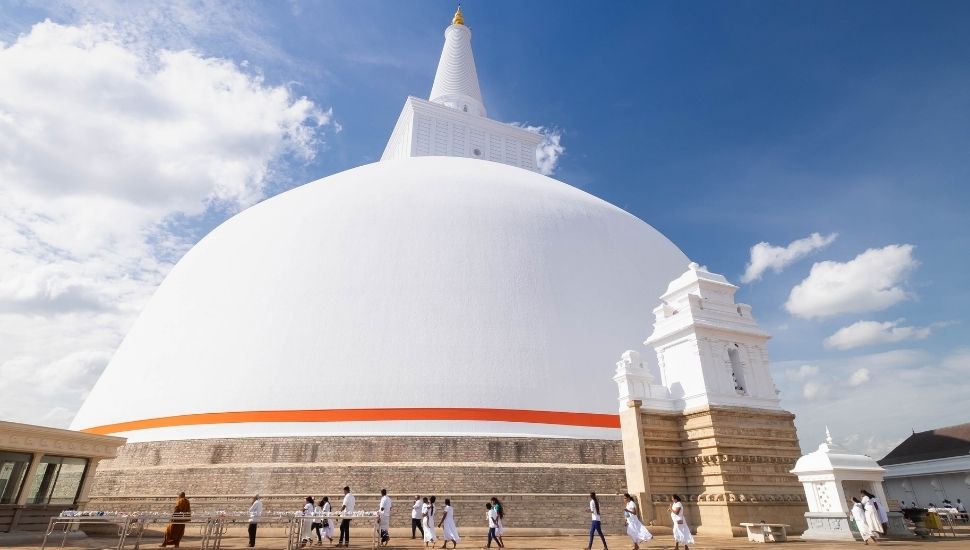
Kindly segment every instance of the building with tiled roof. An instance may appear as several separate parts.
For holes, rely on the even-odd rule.
[[[904,501],[906,505],[927,506],[931,503],[939,505],[946,499],[954,503],[960,498],[965,504],[970,498],[970,422],[959,425],[944,427],[922,432],[915,432],[878,462],[886,469],[885,486],[889,498]]]

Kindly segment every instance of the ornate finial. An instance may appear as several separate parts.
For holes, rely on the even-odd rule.
[[[460,3],[453,17],[452,25],[464,25],[464,20],[460,5]]]
[[[688,268],[693,271],[697,271],[700,267],[698,263],[694,262],[690,262]]]
[[[833,439],[830,432],[828,427],[826,425],[826,442],[829,446],[833,444]]]

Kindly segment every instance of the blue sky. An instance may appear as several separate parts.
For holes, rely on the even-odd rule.
[[[968,421],[970,221],[970,64],[970,5],[964,2],[549,2],[471,1],[462,3],[473,38],[480,83],[490,118],[546,127],[565,145],[553,175],[634,213],[663,232],[695,260],[739,282],[756,242],[782,247],[816,232],[835,239],[745,285],[738,293],[774,337],[769,349],[784,405],[798,415],[803,448],[821,441],[821,427],[855,418],[865,427],[844,428],[845,443],[878,456],[910,431]],[[250,184],[237,189],[220,175],[200,179],[182,199],[158,199],[172,183],[148,173],[95,191],[83,184],[40,192],[36,183],[55,161],[23,162],[25,137],[0,143],[0,167],[8,160],[6,222],[12,237],[0,240],[8,281],[0,286],[0,369],[82,373],[31,401],[0,409],[5,418],[64,425],[155,285],[188,246],[239,208],[300,184],[378,159],[406,95],[428,95],[453,3],[366,1],[138,4],[0,3],[0,77],[5,67],[28,85],[40,74],[28,68],[48,51],[78,47],[93,57],[103,54],[78,43],[102,40],[133,56],[132,73],[119,75],[110,55],[92,66],[98,78],[64,67],[72,80],[115,78],[134,89],[165,68],[185,79],[195,69],[249,98],[224,115],[229,122],[251,114],[252,104],[285,129],[258,141],[248,138],[258,128],[198,139],[241,166],[241,156],[259,161],[234,170]],[[867,256],[854,265],[855,288],[823,315],[790,313],[785,307],[793,288],[808,278],[816,262],[849,263],[868,249],[886,252],[890,245],[913,245],[883,263]],[[23,117],[55,121],[62,132],[80,112],[99,113],[99,93],[83,95],[62,81],[47,85],[47,104],[23,109]],[[85,245],[63,234],[91,228],[66,199],[89,200],[92,192],[128,226],[96,229]],[[827,337],[862,320],[876,336],[849,338],[842,348],[824,345]],[[158,166],[166,166],[166,143],[142,151],[120,141],[114,151],[133,156],[158,154]],[[16,118],[27,97],[0,91],[0,111]],[[125,122],[137,134],[153,108],[140,103],[116,116],[145,115]],[[87,159],[59,152],[64,174],[78,173]],[[867,285],[897,294],[866,301]],[[165,51],[186,52],[180,65],[158,56]],[[57,111],[60,94],[70,95],[74,111]],[[159,96],[189,111],[206,107]],[[64,344],[51,352],[41,336],[59,339]],[[96,339],[78,327],[103,327]],[[74,28],[90,41],[65,39]],[[14,392],[12,377],[0,393]],[[819,274],[816,284],[835,284]],[[91,121],[90,132],[106,129]]]

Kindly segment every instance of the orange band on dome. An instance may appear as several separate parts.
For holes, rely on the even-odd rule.
[[[382,421],[477,421],[525,423],[602,428],[620,428],[619,415],[612,414],[481,408],[371,408],[367,409],[339,409],[223,412],[180,415],[124,422],[83,429],[82,432],[105,435],[146,429],[200,425],[239,423],[295,422],[359,422]]]

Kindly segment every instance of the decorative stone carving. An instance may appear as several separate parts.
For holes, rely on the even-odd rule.
[[[125,442],[125,438],[90,434],[68,430],[0,421],[0,448],[11,451],[39,452],[47,454],[62,454],[90,458],[110,458],[116,456],[117,450]]]

